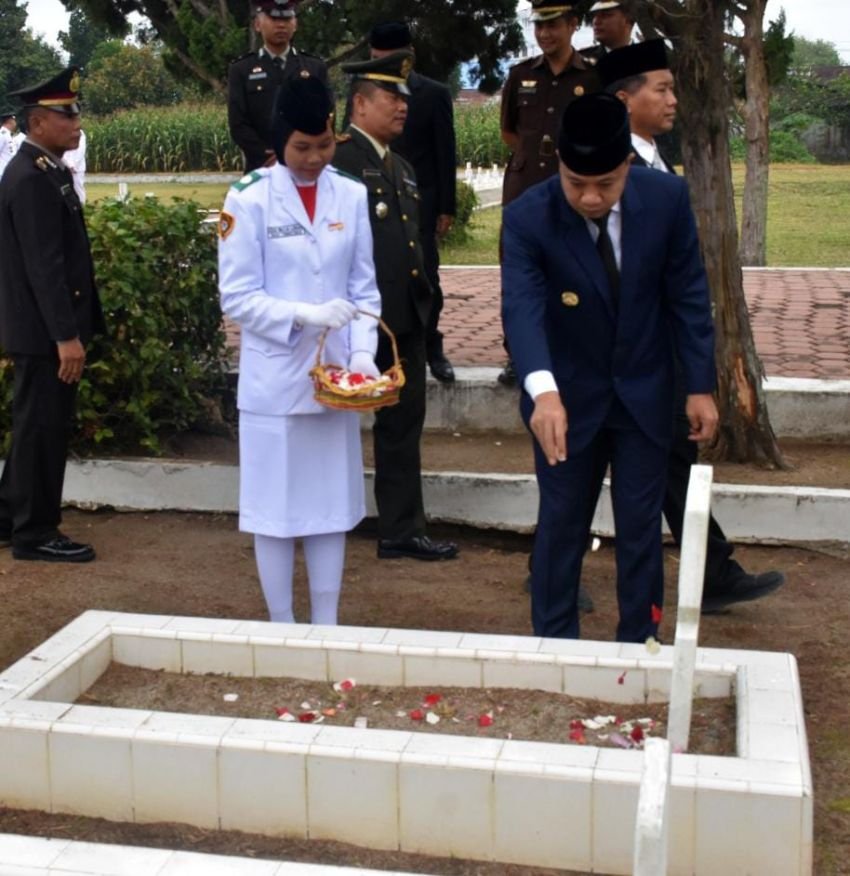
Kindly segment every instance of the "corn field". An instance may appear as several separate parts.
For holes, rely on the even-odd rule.
[[[88,117],[83,119],[87,137],[87,161],[89,173],[131,173],[234,172],[242,169],[241,152],[231,140],[227,124],[226,107],[216,104],[184,104],[171,107],[140,108],[100,118]],[[475,166],[506,162],[507,151],[500,139],[498,106],[456,106],[455,117],[459,166],[471,162]]]

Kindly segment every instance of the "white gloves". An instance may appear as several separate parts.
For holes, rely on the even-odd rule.
[[[365,351],[355,351],[351,356],[349,361],[348,370],[353,373],[359,373],[369,377],[377,378],[380,377],[380,373],[371,354]]]
[[[297,303],[295,307],[295,321],[300,324],[324,328],[340,329],[358,316],[356,306],[348,300],[337,298],[321,304]]]

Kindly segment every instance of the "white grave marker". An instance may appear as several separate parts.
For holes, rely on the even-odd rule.
[[[671,766],[669,741],[661,738],[648,738],[645,743],[645,750],[637,812],[633,866],[633,876],[667,876],[668,804]]]

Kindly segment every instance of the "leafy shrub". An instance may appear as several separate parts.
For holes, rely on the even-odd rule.
[[[812,163],[817,161],[798,136],[788,131],[772,130],[770,136],[769,159],[771,163]],[[737,137],[730,140],[730,156],[732,161],[741,162],[746,161],[746,148],[743,138]]]
[[[210,419],[225,391],[225,344],[217,292],[216,237],[211,229],[200,224],[197,204],[186,201],[167,206],[150,197],[126,202],[105,201],[89,214],[89,230],[96,276],[107,323],[107,336],[94,341],[78,394],[75,448],[84,453],[131,450],[160,453],[160,438]],[[5,364],[0,370],[0,419],[8,440],[11,406],[12,368]]]
[[[506,163],[509,152],[501,138],[500,106],[494,102],[483,105],[460,106],[455,108],[455,124],[457,144],[457,162],[462,166],[469,162],[476,166],[488,166],[494,163],[502,165]]]
[[[456,212],[452,230],[447,234],[442,243],[454,245],[463,244],[469,238],[468,229],[475,208],[478,204],[479,200],[473,188],[463,181],[457,180],[457,189]]]

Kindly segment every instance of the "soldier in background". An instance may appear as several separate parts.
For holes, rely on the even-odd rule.
[[[504,178],[502,203],[504,207],[530,187],[554,175],[558,170],[556,146],[561,117],[565,108],[579,96],[599,90],[597,75],[573,47],[572,40],[580,19],[571,5],[544,0],[532,0],[532,19],[536,39],[542,53],[522,61],[511,68],[502,92],[501,137],[511,151]],[[510,358],[498,378],[503,385],[514,386],[517,378]]]
[[[391,152],[389,144],[400,135],[406,122],[409,91],[406,84],[413,62],[413,52],[401,50],[370,61],[342,64],[343,71],[355,77],[351,89],[351,125],[340,138],[334,161],[334,166],[364,183],[368,193],[375,267],[383,318],[395,335],[406,378],[398,404],[377,410],[373,427],[375,470],[375,495],[378,512],[378,558],[409,558],[428,561],[454,558],[459,551],[455,543],[435,541],[427,537],[421,479],[420,441],[425,417],[425,378],[426,362],[425,335],[433,295],[425,272],[418,225],[419,195],[414,170],[404,158]],[[392,348],[386,335],[380,337],[375,363],[382,372],[393,364]]]
[[[67,451],[75,413],[76,391],[86,363],[86,344],[104,328],[82,208],[61,155],[78,145],[80,133],[79,74],[72,66],[44,84],[14,92],[22,101],[27,138],[7,168],[0,185],[0,342],[14,364],[14,395],[12,405],[12,441],[0,482],[0,540],[11,541],[14,559],[82,563],[95,558],[92,546],[74,542],[58,530]]]
[[[627,46],[631,43],[635,21],[633,5],[634,0],[598,0],[590,8],[595,45],[579,50],[584,60],[594,66],[609,52],[615,49]]]
[[[17,130],[17,121],[14,111],[10,110],[5,110],[0,115],[0,178],[6,167],[17,150],[18,142],[14,135]]]
[[[456,211],[456,175],[457,161],[452,99],[449,89],[445,85],[412,70],[407,81],[409,91],[407,120],[401,135],[391,142],[392,151],[404,157],[414,168],[420,196],[419,224],[425,271],[433,291],[433,301],[426,333],[426,356],[432,375],[441,382],[452,383],[455,378],[453,369],[443,350],[443,335],[438,329],[439,317],[443,307],[443,293],[440,285],[438,241],[451,229]],[[370,53],[373,58],[379,58],[399,49],[412,50],[412,37],[409,27],[404,22],[388,22],[375,25],[369,35]]]
[[[317,57],[298,50],[292,45],[292,39],[297,28],[297,0],[254,0],[254,30],[262,36],[263,46],[256,52],[250,52],[232,63],[228,75],[228,119],[231,137],[244,153],[246,172],[275,163],[276,159],[270,140],[270,127],[276,92],[283,81],[294,76],[317,76],[330,91],[326,64]]]

